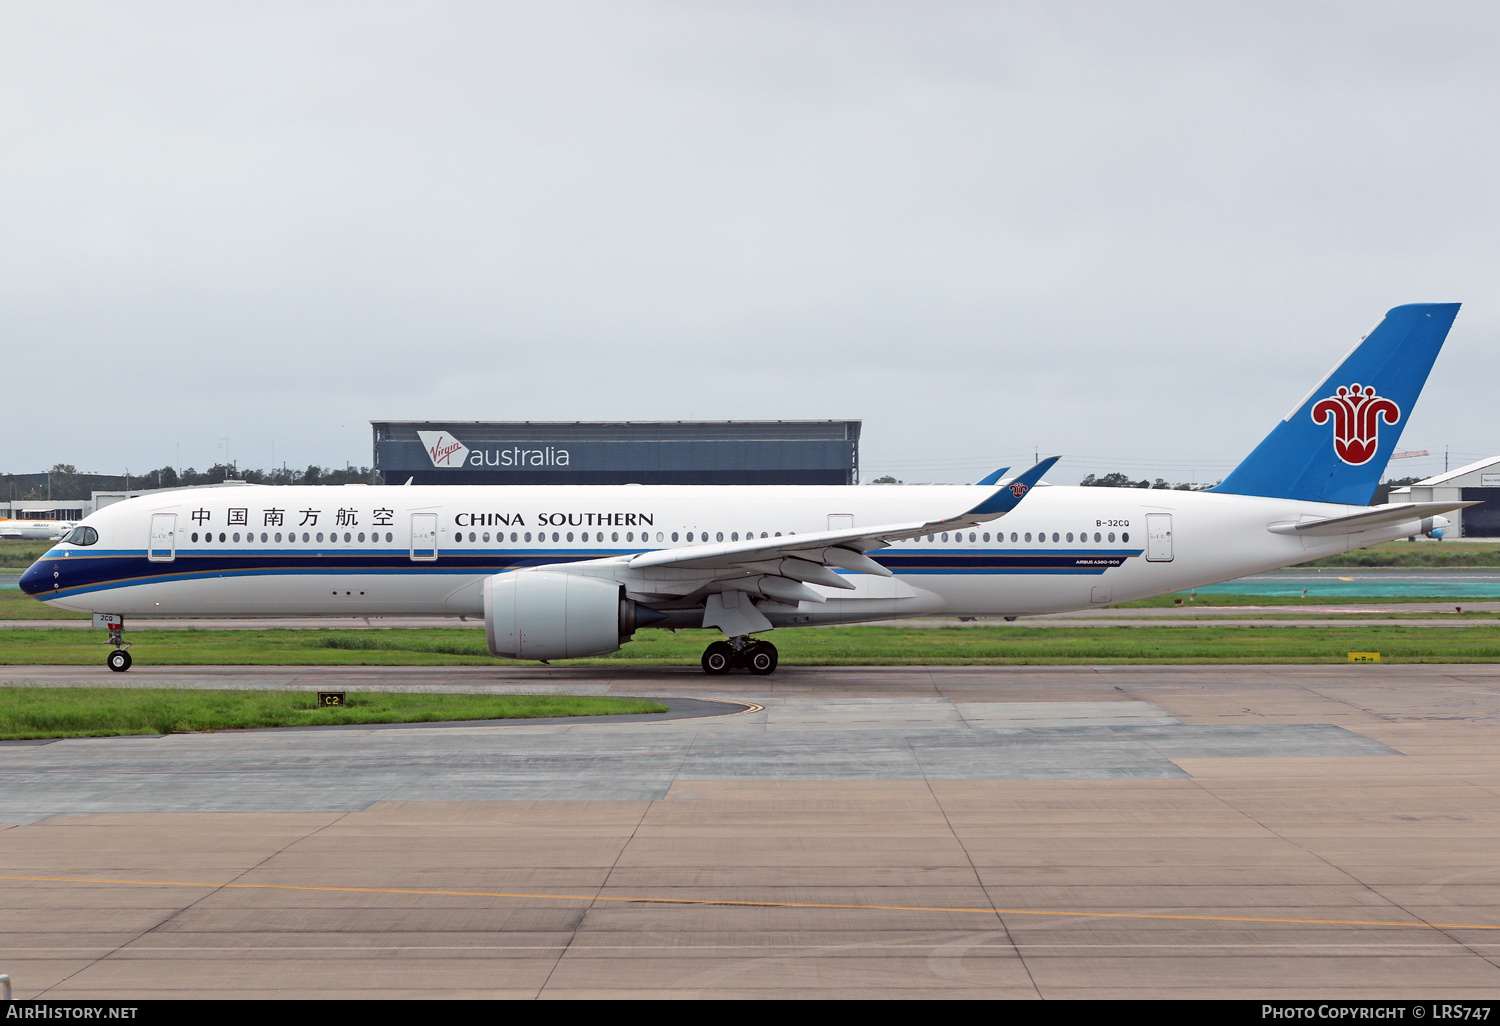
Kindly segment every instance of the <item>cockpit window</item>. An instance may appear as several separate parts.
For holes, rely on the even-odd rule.
[[[81,526],[74,530],[63,540],[74,545],[85,546],[96,544],[98,540],[98,533],[93,527]]]

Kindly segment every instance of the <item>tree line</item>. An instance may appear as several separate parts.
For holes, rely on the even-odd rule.
[[[281,468],[270,470],[240,469],[231,464],[218,463],[201,472],[191,467],[180,471],[172,467],[164,467],[137,474],[106,475],[83,473],[71,464],[56,464],[47,472],[27,474],[0,474],[0,496],[10,501],[87,500],[93,491],[182,487],[196,485],[219,484],[227,480],[237,480],[257,484],[296,485],[332,485],[358,483],[378,483],[370,467],[326,468],[311,464],[304,470]]]
[[[1135,481],[1125,474],[1116,472],[1098,476],[1090,473],[1080,482],[1081,486],[1197,491],[1207,489],[1214,486],[1197,483],[1170,483],[1161,478]],[[1378,485],[1370,504],[1377,505],[1387,503],[1390,490],[1416,483],[1422,479],[1415,477],[1386,480]],[[871,484],[899,484],[903,483],[890,474],[872,480]]]

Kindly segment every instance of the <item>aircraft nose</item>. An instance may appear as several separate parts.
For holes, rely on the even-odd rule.
[[[18,583],[21,590],[28,595],[35,595],[52,590],[53,581],[51,563],[54,561],[44,558],[33,564],[21,575]]]

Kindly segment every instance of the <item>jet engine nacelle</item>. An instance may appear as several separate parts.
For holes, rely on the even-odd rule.
[[[485,581],[483,590],[485,622],[489,652],[497,656],[533,660],[585,657],[617,651],[636,628],[665,618],[663,614],[626,598],[621,584],[597,578],[556,572],[523,570],[496,575]]]

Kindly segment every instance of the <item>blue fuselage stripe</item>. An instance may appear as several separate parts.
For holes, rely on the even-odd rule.
[[[114,550],[43,557],[21,577],[21,589],[41,599],[140,585],[233,576],[382,575],[488,575],[530,567],[632,555],[643,549],[543,550],[483,549],[443,551],[437,560],[413,560],[406,549],[377,551],[340,549],[318,550],[270,548],[178,552],[172,561],[149,561],[145,550]],[[1097,575],[1140,554],[1142,550],[938,550],[885,550],[872,558],[898,575]]]

